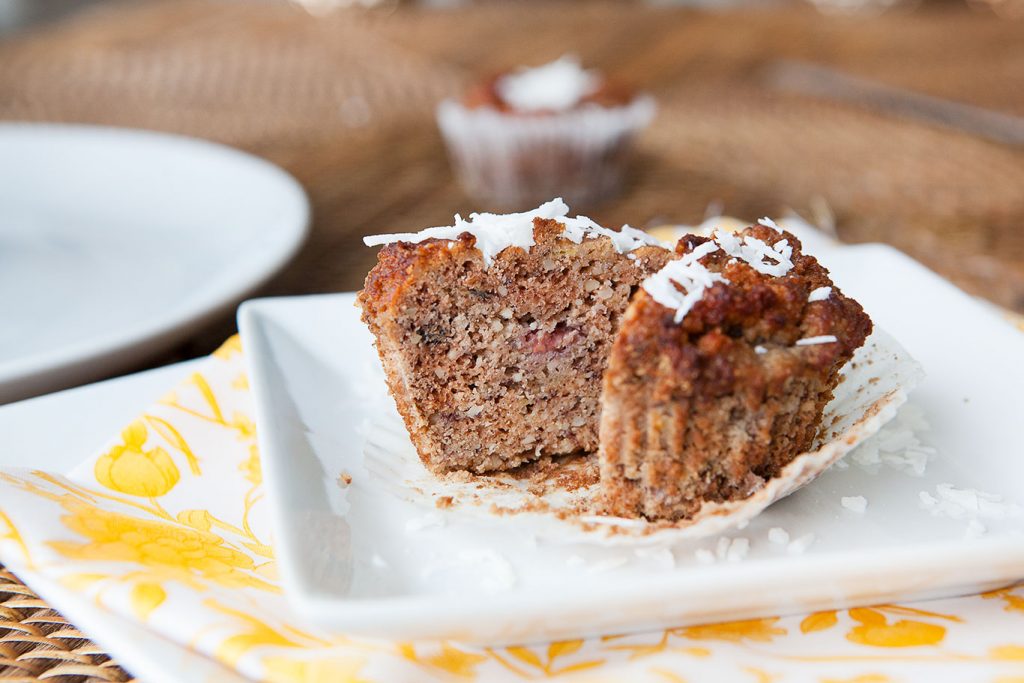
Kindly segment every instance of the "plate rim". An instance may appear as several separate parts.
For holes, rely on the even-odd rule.
[[[85,124],[13,122],[0,122],[0,138],[8,136],[36,136],[48,139],[55,135],[88,139],[100,136],[113,140],[182,147],[187,146],[203,157],[212,155],[238,165],[256,169],[278,185],[281,204],[287,208],[285,217],[271,230],[266,230],[276,238],[263,243],[264,256],[247,263],[237,270],[233,281],[208,291],[202,291],[198,301],[173,311],[171,315],[154,315],[106,334],[93,336],[50,350],[0,360],[0,403],[14,401],[56,389],[99,377],[88,367],[101,359],[117,357],[116,366],[123,367],[188,333],[189,328],[205,321],[228,308],[277,274],[296,254],[305,241],[310,231],[311,207],[308,195],[296,178],[280,167],[265,159],[225,144],[180,134],[134,128]]]

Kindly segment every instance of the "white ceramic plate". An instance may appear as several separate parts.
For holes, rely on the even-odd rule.
[[[0,395],[0,403],[85,381],[119,370],[170,343],[210,315],[233,304],[275,272],[295,253],[305,234],[309,213],[305,194],[293,178],[270,163],[222,145],[171,135],[100,127],[0,123]]]
[[[678,542],[660,550],[551,544],[525,532],[515,515],[488,520],[420,507],[396,495],[363,467],[363,435],[389,404],[375,352],[349,295],[259,300],[244,303],[239,318],[256,403],[259,439],[275,527],[275,546],[287,593],[299,613],[323,626],[351,633],[402,638],[430,637],[482,642],[512,642],[656,628],[882,602],[947,596],[982,590],[1024,576],[1024,518],[1011,512],[997,518],[947,509],[956,519],[925,509],[919,495],[946,483],[1001,495],[1000,511],[1024,504],[1024,460],[1016,456],[1022,438],[1019,395],[1024,381],[1021,334],[983,306],[897,251],[878,245],[836,247],[794,227],[828,267],[843,290],[861,301],[877,323],[900,341],[929,374],[893,423],[846,458],[847,467],[831,469],[813,483],[768,509],[745,528],[716,538]],[[936,448],[923,474],[913,475],[904,449],[908,435],[917,454]],[[867,511],[856,513],[840,504],[843,497],[865,496]],[[797,544],[775,544],[768,539],[771,527],[784,528]],[[730,551],[736,537],[746,539],[750,552]],[[350,486],[338,485],[342,472],[353,477]],[[865,464],[876,453],[889,464]],[[930,431],[921,430],[921,414],[931,423]]]

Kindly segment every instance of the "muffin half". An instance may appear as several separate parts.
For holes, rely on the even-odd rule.
[[[609,515],[675,520],[691,518],[705,502],[737,501],[751,495],[799,454],[810,449],[819,429],[823,411],[840,379],[840,370],[871,331],[872,323],[858,303],[842,294],[816,259],[803,253],[794,235],[759,224],[736,234],[716,233],[714,239],[687,235],[676,246],[676,258],[643,283],[622,319],[603,380],[600,434],[600,473],[602,505]]]
[[[505,470],[546,455],[597,451],[601,379],[623,312],[643,279],[659,269],[673,254],[646,234],[626,227],[619,231],[605,229],[582,217],[568,218],[565,204],[556,199],[531,212],[507,215],[479,214],[450,227],[368,239],[369,244],[386,243],[358,298],[365,321],[373,333],[389,387],[422,461],[434,472]]]

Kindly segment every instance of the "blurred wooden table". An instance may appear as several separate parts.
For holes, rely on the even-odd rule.
[[[834,222],[840,237],[852,241],[885,239],[963,285],[1007,307],[1024,311],[1024,152],[930,125],[881,115],[868,109],[775,92],[766,86],[765,71],[780,58],[817,62],[886,83],[1024,116],[1024,25],[952,5],[872,19],[825,17],[805,7],[708,13],[627,3],[492,4],[439,11],[418,9],[342,10],[317,18],[287,4],[185,0],[120,4],[0,43],[0,118],[94,122],[169,130],[227,142],[268,158],[292,172],[310,192],[315,216],[311,238],[296,260],[259,294],[295,294],[358,289],[375,253],[360,244],[361,235],[448,223],[453,213],[480,209],[454,185],[432,117],[434,103],[478,75],[511,64],[540,62],[569,51],[656,94],[661,104],[659,119],[643,138],[626,194],[587,212],[608,224],[698,221],[711,203],[746,219],[793,210],[817,222]],[[216,324],[199,331],[174,357],[207,353],[234,329],[231,314]]]

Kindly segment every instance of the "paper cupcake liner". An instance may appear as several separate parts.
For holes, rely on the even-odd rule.
[[[875,433],[892,418],[924,374],[919,365],[891,336],[877,329],[843,370],[845,376],[823,414],[825,433],[812,451],[797,456],[778,474],[746,499],[721,503],[706,503],[692,519],[675,522],[658,522],[582,513],[597,496],[597,483],[567,491],[554,486],[539,494],[535,485],[507,474],[460,479],[434,477],[421,463],[395,410],[383,411],[369,426],[364,450],[366,468],[383,489],[400,498],[433,509],[442,498],[449,510],[481,519],[493,519],[550,542],[629,546],[657,545],[710,536],[744,524],[773,503],[803,487]],[[565,464],[565,468],[581,468],[582,459]]]
[[[642,95],[626,106],[608,108],[594,105],[563,113],[535,116],[510,115],[488,108],[471,109],[451,100],[442,102],[437,111],[438,124],[445,139],[456,175],[466,191],[479,201],[501,208],[522,209],[561,195],[572,206],[584,206],[614,195],[621,187],[627,156],[636,133],[652,121],[656,108],[652,98]]]

